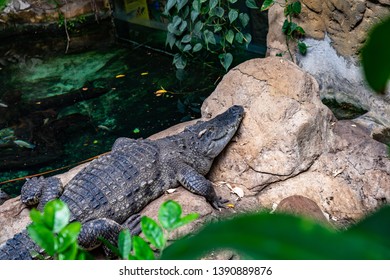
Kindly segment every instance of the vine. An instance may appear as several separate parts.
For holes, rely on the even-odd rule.
[[[276,3],[283,7],[284,7],[284,14],[286,18],[284,22],[282,27],[282,31],[286,36],[286,41],[287,49],[291,59],[293,60],[293,57],[290,48],[289,42],[292,41],[296,43],[299,51],[304,56],[307,52],[307,46],[300,38],[305,35],[305,31],[303,28],[293,21],[293,17],[298,16],[301,12],[302,7],[300,2],[298,1],[291,2],[287,0],[283,3],[278,2],[275,0],[265,0],[262,5],[260,9],[262,11],[268,10],[271,7]]]

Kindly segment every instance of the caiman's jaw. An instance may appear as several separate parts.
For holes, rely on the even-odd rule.
[[[190,130],[195,133],[197,133],[197,137],[199,142],[198,151],[209,158],[215,158],[224,148],[229,142],[234,135],[238,128],[240,124],[244,114],[244,110],[242,106],[235,105],[231,107],[223,113],[208,121],[198,123],[191,127]]]

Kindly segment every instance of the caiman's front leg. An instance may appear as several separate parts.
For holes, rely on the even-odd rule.
[[[63,186],[59,178],[53,177],[46,178],[42,177],[34,177],[27,180],[23,186],[21,190],[21,201],[26,205],[30,206],[34,206],[38,204],[37,209],[42,211],[47,202],[54,199],[60,197],[63,191]]]
[[[188,165],[184,165],[178,172],[178,182],[190,191],[196,194],[201,195],[206,198],[207,201],[216,209],[223,208],[227,208],[224,204],[229,200],[224,200],[220,197],[217,196],[211,182],[204,177],[204,176],[200,174],[194,169]]]

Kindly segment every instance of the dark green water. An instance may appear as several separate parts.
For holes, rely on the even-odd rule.
[[[214,90],[218,80],[223,74],[220,67],[215,68],[203,65],[191,67],[185,72],[177,73],[172,64],[172,57],[141,47],[119,44],[108,34],[93,37],[74,38],[75,46],[65,55],[63,38],[39,38],[23,37],[0,44],[0,53],[3,63],[0,73],[0,101],[9,107],[0,109],[0,182],[15,178],[38,173],[71,165],[110,150],[113,143],[118,137],[144,138],[180,122],[200,116],[199,109],[203,100]],[[74,91],[80,101],[68,106],[58,102],[50,108],[30,110],[26,104],[37,104],[49,97],[64,95]],[[6,192],[14,195],[18,194],[23,181],[0,185]],[[103,90],[107,92],[99,97],[83,101],[83,94],[90,90]],[[14,144],[16,140],[22,140],[35,148],[20,147]],[[155,92],[164,88],[167,92],[158,97]],[[17,98],[15,92],[21,93],[16,104],[8,100]]]

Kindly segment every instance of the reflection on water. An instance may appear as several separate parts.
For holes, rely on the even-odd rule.
[[[215,88],[215,83],[221,75],[220,68],[215,69],[201,65],[196,69],[192,68],[178,74],[172,65],[172,57],[151,51],[145,48],[116,44],[110,35],[99,31],[99,36],[72,38],[74,46],[68,54],[64,54],[63,38],[22,38],[1,43],[0,48],[0,153],[0,181],[42,172],[73,164],[105,152],[109,150],[117,137],[144,138],[181,121],[198,117],[201,103]],[[16,184],[7,184],[0,187],[13,194],[17,194],[22,181]],[[159,90],[164,94],[155,94]]]

